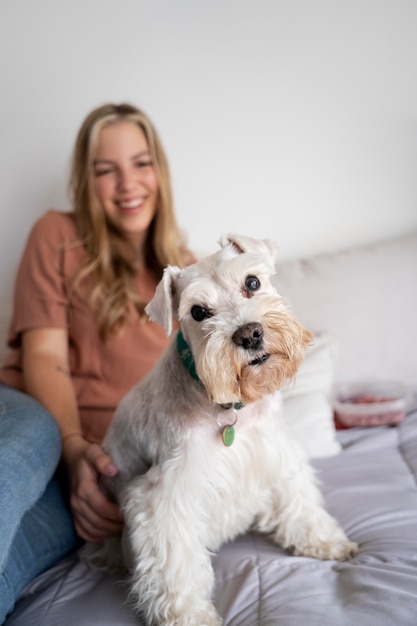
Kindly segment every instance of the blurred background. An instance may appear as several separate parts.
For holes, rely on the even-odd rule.
[[[66,189],[69,161],[76,132],[89,110],[107,101],[130,101],[147,111],[158,129],[171,164],[177,213],[190,246],[199,254],[211,253],[224,231],[275,239],[284,260],[376,241],[417,230],[417,2],[413,0],[62,0],[15,0],[0,3],[0,197],[0,302],[9,301],[18,261],[32,222],[48,208],[70,209]]]

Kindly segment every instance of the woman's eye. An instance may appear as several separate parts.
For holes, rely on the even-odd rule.
[[[149,160],[145,161],[139,161],[135,163],[136,167],[141,168],[151,167],[153,164],[153,162]]]
[[[94,173],[96,177],[104,176],[111,173],[113,170],[109,168],[107,169],[97,170],[96,169]]]
[[[250,275],[246,277],[245,282],[245,286],[246,290],[252,292],[256,291],[260,288],[261,284],[259,279],[255,276],[254,275]]]
[[[194,320],[198,322],[200,322],[209,317],[211,317],[212,314],[209,309],[206,308],[198,305],[194,305],[191,310],[191,314]]]

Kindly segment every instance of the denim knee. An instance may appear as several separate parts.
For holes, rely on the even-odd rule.
[[[12,444],[15,452],[19,452],[24,456],[36,453],[40,465],[49,469],[48,474],[50,479],[59,461],[61,452],[61,443],[60,432],[56,421],[40,403],[29,395],[4,385],[0,384],[0,451],[4,446]],[[4,452],[7,457],[6,446]]]
[[[28,395],[4,385],[0,385],[0,457],[2,461],[2,471],[0,477],[0,509],[2,513],[2,525],[6,542],[10,543],[14,526],[19,524],[23,514],[38,500],[52,477],[60,460],[61,444],[59,429],[55,420],[39,403]],[[4,527],[8,528],[8,534],[4,531]]]

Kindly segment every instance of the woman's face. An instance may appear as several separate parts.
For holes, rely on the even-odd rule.
[[[141,245],[145,241],[146,233],[155,214],[158,195],[158,181],[149,150],[148,143],[142,130],[135,122],[124,121],[114,123],[105,127],[100,131],[94,161],[95,190],[108,219],[123,232],[136,244]]]

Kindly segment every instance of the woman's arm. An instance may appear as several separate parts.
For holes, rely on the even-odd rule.
[[[66,329],[43,328],[25,331],[23,335],[23,370],[26,391],[35,398],[55,417],[61,432],[63,444],[62,459],[68,473],[71,495],[71,504],[76,530],[81,537],[88,541],[99,541],[107,536],[119,533],[122,528],[122,520],[119,508],[107,500],[99,489],[97,481],[99,474],[111,476],[118,472],[111,459],[99,445],[90,443],[83,438],[76,396],[69,369],[68,346],[68,335]]]
[[[55,418],[58,423],[63,440],[73,433],[81,433],[81,425],[74,388],[70,377],[68,353],[68,336],[65,329],[40,328],[27,331],[23,333],[23,373],[26,392],[41,402]]]

